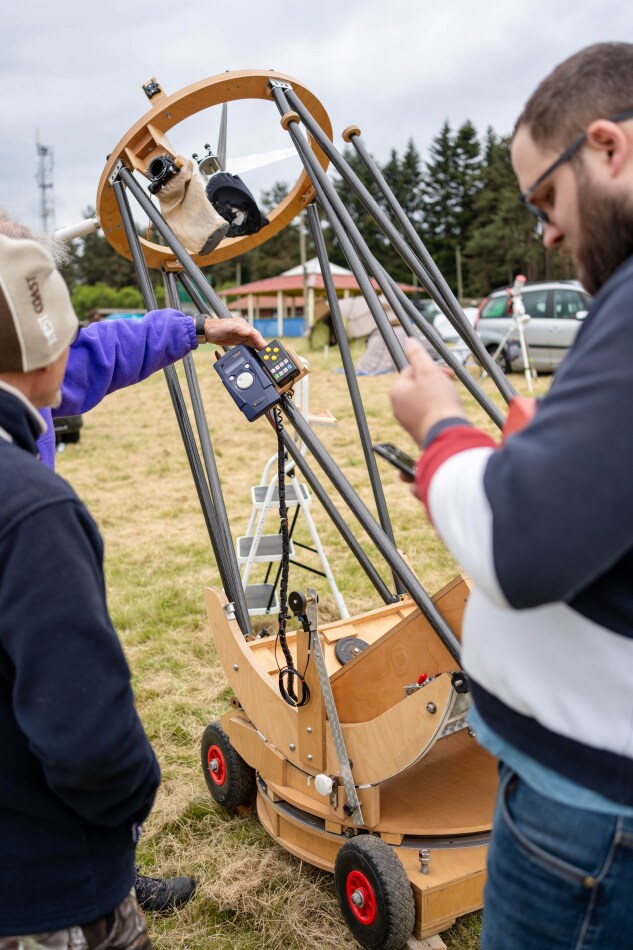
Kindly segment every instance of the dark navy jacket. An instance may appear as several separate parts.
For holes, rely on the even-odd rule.
[[[38,422],[23,401],[0,388],[0,492],[0,936],[44,932],[94,920],[113,910],[134,885],[134,828],[150,811],[161,774],[135,709],[128,666],[107,612],[102,562],[103,544],[94,522],[71,488],[37,459]]]
[[[633,401],[633,257],[622,264],[601,289],[532,421],[498,447],[485,432],[459,424],[444,429],[431,441],[418,467],[418,486],[438,531],[475,584],[463,620],[463,660],[479,715],[498,738],[545,767],[617,804],[633,807],[633,440],[631,432]]]

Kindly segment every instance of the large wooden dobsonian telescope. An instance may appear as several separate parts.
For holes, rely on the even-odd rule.
[[[220,379],[248,418],[267,417],[278,452],[277,496],[282,515],[278,637],[253,635],[249,594],[243,585],[193,361],[188,356],[185,366],[200,450],[174,367],[165,372],[223,587],[204,592],[211,631],[234,698],[230,710],[204,730],[201,767],[215,801],[230,810],[256,799],[259,818],[273,839],[301,859],[334,873],[341,912],[361,946],[397,950],[413,935],[423,937],[445,929],[459,916],[482,906],[486,854],[496,786],[495,761],[479,747],[468,728],[469,685],[460,667],[460,624],[470,585],[461,576],[431,597],[397,548],[329,268],[316,204],[337,237],[398,371],[407,361],[372,282],[373,277],[406,333],[425,337],[499,427],[503,421],[496,407],[371,253],[325,172],[330,162],[437,304],[509,402],[515,392],[481,344],[444,279],[370,157],[357,127],[348,127],[342,136],[366,165],[385,201],[379,206],[332,143],[332,128],[323,105],[301,82],[273,72],[223,72],[168,96],[153,78],[144,87],[151,108],[112,149],[98,186],[97,215],[109,243],[135,264],[147,309],[156,307],[147,267],[162,269],[170,305],[178,307],[178,282],[183,285],[199,309],[222,319],[230,314],[199,269],[241,254],[277,233],[305,207],[317,250],[378,517],[360,499],[293,399],[292,386],[306,370],[291,349],[277,340],[269,353],[231,351],[216,366]],[[272,122],[276,111],[304,167],[299,179],[263,226],[245,196],[208,202],[202,182],[167,138],[180,122],[205,109],[249,97],[269,102]],[[376,610],[324,625],[319,622],[317,590],[288,589],[288,476],[292,473],[294,490],[314,493],[376,590]],[[149,217],[162,243],[139,238],[133,223],[130,196]],[[364,549],[358,535],[369,538],[387,566],[388,582]],[[206,172],[227,174],[209,155]],[[270,369],[273,351],[288,375]],[[326,489],[312,466],[315,462],[330,483]],[[280,672],[275,646],[283,653],[285,667]],[[349,527],[350,513],[363,531]],[[161,210],[147,193],[146,178]],[[342,515],[332,496],[349,509]]]

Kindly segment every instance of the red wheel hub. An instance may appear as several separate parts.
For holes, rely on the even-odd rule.
[[[367,877],[359,871],[351,871],[347,878],[346,885],[346,893],[349,905],[355,917],[364,925],[369,926],[375,921],[377,910],[375,892]]]
[[[213,781],[216,785],[223,785],[226,779],[226,766],[224,757],[219,747],[213,744],[209,749],[207,759],[208,771]]]

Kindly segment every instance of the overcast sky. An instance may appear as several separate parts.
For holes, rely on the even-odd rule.
[[[54,149],[55,226],[77,222],[86,206],[95,203],[97,187],[106,156],[149,107],[140,85],[155,75],[167,93],[228,69],[274,69],[297,78],[317,95],[329,112],[339,148],[341,131],[349,124],[359,124],[366,145],[379,160],[387,159],[391,147],[401,151],[411,137],[423,155],[446,118],[454,128],[469,118],[482,133],[490,124],[499,133],[508,132],[529,93],[554,64],[587,44],[603,40],[633,40],[633,6],[623,0],[433,0],[240,0],[206,3],[183,0],[113,0],[99,4],[69,0],[13,0],[4,4],[0,76],[2,80],[3,121],[0,142],[0,204],[14,210],[29,225],[40,226],[39,193],[36,181],[35,138]],[[229,112],[229,156],[291,145],[273,105],[259,102],[251,108],[237,104]],[[185,155],[217,139],[217,110],[169,136]],[[255,192],[275,180],[296,179],[293,160],[245,179]]]

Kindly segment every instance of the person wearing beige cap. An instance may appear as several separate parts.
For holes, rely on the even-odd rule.
[[[42,462],[53,471],[55,466],[55,440],[52,417],[76,415],[89,411],[109,393],[141,381],[153,373],[181,359],[203,342],[227,346],[243,343],[258,349],[265,345],[264,339],[256,329],[240,318],[217,320],[201,314],[196,320],[177,310],[164,309],[149,312],[142,320],[120,320],[94,323],[80,331],[71,345],[61,390],[61,398],[44,405],[38,411],[44,422],[43,430],[37,441],[37,448]],[[135,884],[137,898],[144,910],[167,913],[191,899],[195,892],[196,881],[186,876],[161,878],[149,877],[138,873]],[[47,243],[47,236],[34,234],[5,209],[0,208],[0,235],[11,238],[32,240]],[[63,258],[63,251],[57,243],[49,248],[59,264]]]
[[[36,442],[44,426],[38,409],[58,403],[70,345],[79,328],[65,284],[49,253],[37,242],[0,237],[0,659],[0,760],[6,765],[0,772],[0,950],[16,950],[20,947],[137,950],[151,949],[143,914],[134,895],[135,851],[140,825],[151,809],[160,778],[159,767],[135,709],[128,666],[106,608],[102,542],[94,521],[68,484],[39,462]]]
[[[180,311],[168,308],[148,312],[141,320],[116,320],[93,323],[83,329],[72,344],[59,405],[42,407],[41,414],[46,424],[46,430],[38,440],[38,447],[42,461],[53,470],[55,466],[55,439],[52,417],[77,415],[93,409],[107,394],[141,381],[157,371],[183,358],[202,343],[228,347],[242,343],[259,350],[266,344],[260,332],[241,317],[217,319],[201,313],[195,319]],[[45,245],[60,266],[67,255],[64,245],[51,240],[48,235],[34,233],[4,208],[0,208],[0,234],[10,238],[34,240]]]
[[[0,372],[16,372],[23,375],[35,370],[46,369],[59,359],[76,337],[79,327],[65,284],[59,277],[53,261],[41,246],[31,241],[27,249],[25,242],[12,241],[0,235],[0,257],[2,261],[2,274],[0,278]],[[66,358],[62,363],[65,370]]]

